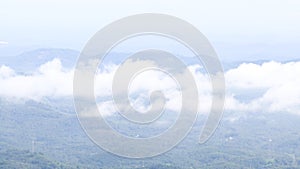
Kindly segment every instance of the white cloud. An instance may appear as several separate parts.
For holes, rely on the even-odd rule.
[[[61,63],[59,59],[54,59],[54,60],[40,66],[39,70],[35,73],[30,75],[21,75],[15,74],[13,70],[3,65],[0,70],[0,96],[5,97],[24,98],[35,99],[39,99],[43,97],[55,97],[72,96],[72,87],[73,71],[66,71],[62,70]]]
[[[4,79],[7,78],[11,77],[15,74],[14,70],[9,67],[5,66],[6,65],[2,65],[0,68],[0,78]]]
[[[251,112],[286,112],[300,114],[300,62],[279,63],[277,62],[266,62],[261,65],[252,63],[242,64],[236,68],[229,70],[225,73],[227,91],[225,107],[225,111],[230,112],[244,113]],[[14,70],[4,65],[0,67],[0,97],[8,97],[34,99],[39,99],[43,97],[72,97],[73,70],[64,70],[59,59],[55,59],[40,66],[36,72],[30,75],[24,75],[16,74]],[[147,111],[151,105],[149,97],[151,91],[157,90],[161,90],[167,99],[166,109],[174,111],[180,110],[181,106],[181,94],[177,82],[169,76],[159,71],[146,71],[136,76],[129,87],[128,91],[132,105],[139,111]],[[112,94],[111,86],[114,75],[118,67],[115,65],[107,65],[97,72],[95,83],[95,92],[97,97],[101,101],[98,106],[107,115],[116,112],[111,98]],[[199,97],[200,103],[199,110],[202,114],[209,112],[211,101],[211,88],[208,75],[200,72],[201,66],[192,64],[189,68],[196,80],[199,93]],[[183,92],[192,92],[187,89]]]
[[[299,79],[300,71],[300,62],[279,63],[277,62],[268,62],[261,65],[253,64],[243,64],[238,67],[234,69],[229,70],[226,74],[226,80],[228,88],[230,95],[226,100],[226,108],[230,110],[242,111],[249,112],[287,112],[300,114],[300,77]],[[239,95],[244,95],[245,98],[248,95],[255,95],[256,92],[262,94],[250,100],[245,103],[242,96],[239,100],[236,96]]]
[[[8,42],[4,41],[0,41],[0,45],[8,45]]]
[[[180,111],[182,107],[181,100],[181,90],[186,93],[196,93],[191,88],[181,89],[181,87],[176,80],[175,80],[169,75],[155,69],[151,70],[144,71],[136,75],[128,87],[125,86],[124,90],[118,92],[121,93],[129,94],[130,100],[133,107],[140,112],[147,112],[151,107],[150,100],[150,96],[153,91],[162,91],[166,99],[165,109],[176,112]],[[211,87],[209,81],[209,77],[197,71],[202,68],[198,65],[191,65],[189,69],[199,85],[198,86],[200,104],[199,109],[200,113],[205,113],[209,112],[210,107],[211,103]],[[95,89],[97,97],[104,98],[111,98],[112,94],[112,88],[111,90],[112,82],[113,78],[118,67],[114,65],[109,66],[104,68],[99,71],[96,77],[95,85]],[[98,104],[99,109],[103,110],[105,114],[110,114],[114,113],[117,109],[111,108],[114,106],[112,102],[107,102],[104,104]],[[181,78],[187,75],[185,71],[184,73],[180,74]],[[189,110],[190,105],[186,105],[184,110]],[[192,99],[191,101],[187,101],[187,103],[192,103]],[[134,63],[128,63],[132,65],[133,67]],[[142,63],[145,64],[153,64],[151,63]],[[109,106],[105,108],[103,106]]]

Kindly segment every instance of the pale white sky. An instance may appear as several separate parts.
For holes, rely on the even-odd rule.
[[[0,67],[2,57],[31,49],[48,47],[69,48],[80,50],[93,34],[104,26],[116,20],[126,16],[142,13],[162,13],[172,15],[184,19],[197,27],[212,43],[222,61],[233,60],[270,60],[277,59],[281,60],[300,59],[300,0],[193,0],[102,0],[4,0],[0,0]],[[263,65],[249,64],[243,64],[236,69],[232,69],[225,73],[232,96],[240,94],[248,95],[253,89],[267,89],[260,98],[256,98],[245,104],[233,98],[227,99],[227,106],[238,111],[251,111],[255,110],[274,111],[287,111],[299,114],[299,79],[299,62],[282,64],[277,62],[269,62]],[[32,76],[15,75],[14,71],[7,67],[2,66],[0,70],[1,88],[9,90],[1,90],[3,96],[12,95],[30,96],[37,93],[41,96],[52,96],[54,91],[59,95],[71,95],[72,73],[60,71],[60,62],[55,60],[49,64],[55,68],[55,82],[52,78],[52,67],[46,66],[47,69]],[[31,83],[37,83],[40,88],[32,87]],[[11,90],[13,86],[17,90]],[[48,82],[53,80],[53,84]]]
[[[296,46],[300,46],[300,0],[209,0],[204,1],[200,0],[146,0],[57,0],[2,0],[0,3],[0,41],[5,43],[0,43],[0,52],[3,53],[15,49],[20,49],[44,47],[56,47],[69,48],[80,50],[91,36],[105,25],[117,19],[127,16],[140,13],[161,13],[173,15],[186,20],[197,27],[201,32],[205,34],[221,54],[228,55],[232,52],[237,54],[243,54],[227,48],[238,48],[242,49],[248,45],[253,46],[247,50],[252,50],[263,46],[278,49],[282,56],[285,52],[292,57],[293,53],[300,53]],[[233,46],[224,47],[228,44],[233,44]],[[266,55],[269,53],[265,51]]]

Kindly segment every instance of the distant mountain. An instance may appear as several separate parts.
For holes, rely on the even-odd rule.
[[[26,73],[30,73],[35,71],[39,66],[48,62],[54,59],[55,58],[59,58],[62,63],[63,67],[67,68],[71,68],[74,66],[79,55],[79,52],[75,50],[67,49],[49,48],[45,48],[43,49],[39,49],[31,51],[25,52],[19,55],[11,57],[1,58],[0,62],[0,66],[4,64],[12,68],[17,72]]]
[[[60,59],[61,63],[62,63],[63,67],[68,69],[74,67],[79,56],[81,52],[74,50],[70,49],[50,48],[42,48],[34,50],[25,52],[15,56],[5,57],[0,58],[0,66],[3,65],[9,66],[19,73],[31,73],[37,70],[39,66],[48,62],[56,58]],[[133,54],[127,53],[110,53],[104,58],[103,63],[107,64],[111,63],[118,64],[124,61],[128,57]],[[237,67],[242,63],[251,63],[260,64],[271,61],[269,60],[243,61],[229,61],[231,62],[221,60],[224,71]],[[201,61],[194,57],[177,56],[187,65],[192,65],[197,63],[201,63]],[[283,63],[295,61],[299,61],[299,59],[295,59],[291,60],[282,62]],[[279,61],[278,59],[274,61]]]

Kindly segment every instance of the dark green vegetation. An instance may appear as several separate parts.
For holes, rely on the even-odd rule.
[[[3,168],[8,168],[21,169],[19,168],[26,169],[62,169],[73,168],[70,166],[64,165],[60,163],[54,162],[50,160],[45,158],[45,156],[41,153],[32,153],[29,151],[23,151],[12,149],[8,149],[4,150],[0,150],[0,167]]]
[[[216,168],[226,168],[230,169],[234,168],[238,169],[243,168],[271,169],[276,168],[300,168],[300,116],[285,113],[275,114],[266,114],[262,113],[250,114],[235,113],[233,114],[225,113],[220,125],[213,137],[205,144],[197,144],[202,124],[205,119],[201,117],[195,127],[186,139],[174,149],[160,156],[142,160],[131,160],[118,157],[105,152],[91,142],[82,130],[74,112],[73,104],[71,99],[57,100],[55,101],[45,100],[41,102],[29,101],[17,101],[0,99],[0,168],[81,168],[130,169],[135,168],[158,169]]]

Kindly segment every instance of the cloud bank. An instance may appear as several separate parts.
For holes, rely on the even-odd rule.
[[[72,88],[73,72],[71,69],[70,71],[64,70],[59,59],[55,59],[50,62],[44,64],[40,66],[38,70],[34,73],[29,75],[23,74],[24,75],[16,74],[14,70],[4,65],[0,67],[0,96],[3,97],[21,98],[28,99],[33,99],[35,100],[40,99],[43,97],[59,97],[70,96],[72,93]]]
[[[300,115],[300,62],[296,62],[280,63],[271,61],[261,64],[245,63],[238,66],[225,72],[226,84],[226,96],[225,111],[236,112],[246,112],[253,113],[266,112],[270,113],[275,112],[286,112]],[[68,70],[63,68],[59,59],[55,59],[40,66],[36,72],[31,74],[17,74],[14,70],[9,67],[4,65],[0,66],[0,97],[4,98],[6,97],[18,99],[31,99],[38,100],[44,97],[58,98],[63,97],[72,97],[73,80],[74,70]],[[147,71],[136,76],[129,87],[128,91],[130,100],[133,107],[139,111],[146,112],[151,105],[149,98],[151,91],[158,90],[162,91],[167,99],[166,109],[173,111],[178,111],[181,107],[181,97],[180,86],[169,76],[161,72],[155,71]],[[95,92],[99,105],[98,107],[106,114],[110,114],[116,111],[111,100],[111,86],[114,75],[118,66],[116,65],[107,65],[98,70],[95,79]],[[208,75],[204,74],[200,65],[192,65],[188,67],[196,80],[199,93],[200,104],[199,109],[199,113],[209,113],[211,102],[211,88]]]
[[[8,42],[6,41],[0,41],[0,45],[8,45]]]
[[[228,90],[227,102],[226,106],[227,110],[236,110],[250,112],[287,112],[300,114],[300,62],[279,63],[271,61],[260,65],[250,63],[248,64],[242,64],[238,67],[234,69],[229,70],[226,74],[226,79]],[[243,94],[245,98],[251,96],[254,98],[243,100]]]

